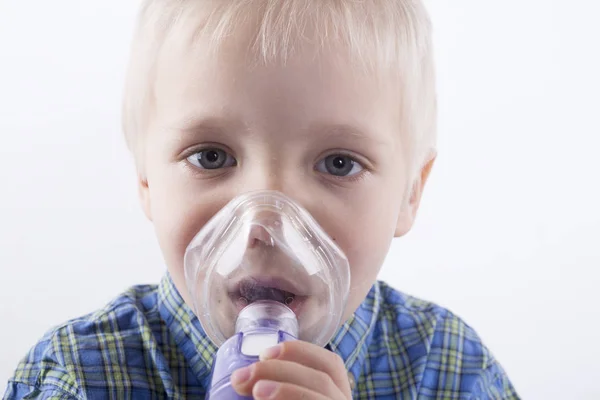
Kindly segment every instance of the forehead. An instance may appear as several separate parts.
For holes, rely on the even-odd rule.
[[[319,51],[306,42],[287,59],[277,58],[265,60],[253,53],[250,41],[241,30],[222,43],[215,52],[205,40],[190,41],[173,39],[166,44],[158,59],[156,79],[154,89],[156,123],[165,128],[176,128],[193,120],[208,119],[228,119],[240,121],[247,127],[277,127],[301,129],[320,124],[352,126],[358,130],[380,135],[384,141],[393,130],[396,138],[400,129],[401,92],[399,80],[392,75],[384,76],[357,66],[351,54],[342,47],[338,48],[329,45],[329,52]]]

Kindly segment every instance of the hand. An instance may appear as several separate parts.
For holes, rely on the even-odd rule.
[[[310,343],[299,341],[288,341],[266,350],[260,357],[260,361],[248,367],[235,371],[232,375],[231,381],[234,389],[240,394],[246,396],[251,395],[256,399],[280,399],[289,400],[306,399],[323,400],[327,399],[340,400],[351,400],[351,392],[346,370],[341,358],[333,352]]]

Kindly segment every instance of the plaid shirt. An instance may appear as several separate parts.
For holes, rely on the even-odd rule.
[[[22,361],[8,384],[4,399],[203,399],[210,377],[211,366],[216,349],[204,333],[192,311],[186,305],[167,274],[158,286],[136,286],[119,297],[102,310],[59,326],[47,333]],[[472,329],[449,311],[400,293],[378,281],[352,318],[344,324],[327,347],[344,359],[355,399],[519,399],[502,368],[485,347]]]

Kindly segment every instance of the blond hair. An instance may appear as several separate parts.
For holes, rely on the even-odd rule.
[[[327,46],[346,46],[355,65],[372,72],[383,70],[392,71],[401,81],[403,104],[399,105],[408,134],[404,137],[409,176],[416,177],[416,173],[427,161],[435,147],[436,135],[436,97],[430,21],[421,0],[143,0],[134,37],[126,83],[123,108],[123,127],[128,147],[136,157],[138,171],[143,169],[139,155],[143,133],[147,129],[152,105],[156,65],[163,47],[168,40],[191,41],[190,46],[200,38],[208,41],[211,50],[218,51],[224,40],[232,35],[243,26],[251,25],[249,35],[252,39],[249,50],[262,62],[284,61],[294,54],[300,43],[309,36],[322,51],[327,51]]]

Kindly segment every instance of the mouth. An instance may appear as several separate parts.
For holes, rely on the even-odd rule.
[[[308,295],[291,282],[284,279],[272,278],[261,278],[249,277],[239,281],[229,292],[229,295],[239,312],[246,306],[257,301],[266,300],[276,301],[285,305],[297,314],[300,310],[301,306],[307,299]]]

